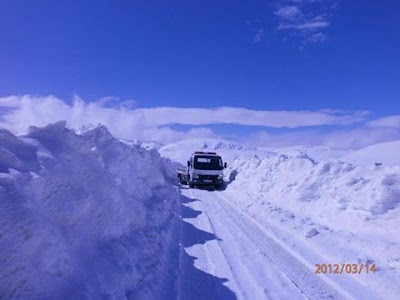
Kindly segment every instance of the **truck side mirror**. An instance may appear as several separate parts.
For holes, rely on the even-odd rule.
[[[187,161],[187,167],[190,167],[190,161]]]
[[[227,167],[227,163],[225,161],[224,165],[224,169],[228,168]]]

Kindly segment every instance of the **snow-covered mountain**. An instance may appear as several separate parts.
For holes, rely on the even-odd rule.
[[[263,157],[274,155],[272,152],[254,147],[250,147],[246,146],[226,140],[220,139],[190,139],[171,144],[164,146],[159,149],[161,156],[166,157],[174,161],[182,164],[186,164],[186,162],[194,151],[215,151],[222,156],[222,157],[228,164],[235,159],[240,157],[244,158],[251,157],[255,155]]]
[[[173,297],[174,283],[166,284],[173,279],[177,268],[170,269],[171,264],[169,254],[172,243],[177,245],[176,238],[172,239],[178,210],[178,194],[171,186],[168,166],[156,151],[148,151],[136,145],[129,146],[112,137],[104,126],[95,126],[77,135],[74,131],[65,128],[64,121],[41,128],[32,128],[27,136],[18,137],[5,130],[0,130],[0,299],[97,299],[101,298],[120,299],[126,298],[139,299]],[[165,289],[165,284],[172,289]]]
[[[358,165],[369,166],[376,165],[374,164],[386,166],[400,165],[400,141],[393,141],[391,142],[381,143],[364,148],[350,153],[342,157],[341,156],[341,160]]]
[[[305,154],[315,161],[318,161],[339,158],[350,153],[352,150],[331,148],[324,146],[317,146],[313,145],[307,146],[297,146],[281,148],[267,147],[253,147],[221,139],[210,139],[212,138],[202,139],[189,139],[159,147],[158,149],[161,155],[181,164],[185,164],[186,161],[194,151],[198,150],[203,151],[215,151],[220,154],[228,163],[240,158],[245,159],[250,158],[255,156],[260,158],[278,155],[285,155],[292,157]]]
[[[315,161],[334,159],[339,158],[351,152],[351,150],[344,149],[340,149],[332,148],[324,146],[319,146],[311,145],[307,146],[303,145],[304,146],[298,146],[279,148],[265,148],[268,150],[274,152],[278,154],[282,154],[290,156],[295,156],[305,154],[311,158]]]

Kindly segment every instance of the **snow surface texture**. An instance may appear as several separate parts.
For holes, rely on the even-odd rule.
[[[394,142],[370,147],[354,152],[317,147],[297,147],[270,150],[247,147],[229,141],[210,139],[193,139],[165,146],[142,143],[136,140],[121,142],[113,138],[104,126],[89,126],[76,133],[65,128],[65,123],[60,122],[43,128],[32,128],[27,136],[19,137],[0,129],[0,298],[49,299],[91,299],[96,298],[169,299],[201,292],[210,298],[219,296],[209,291],[218,291],[227,298],[261,298],[266,295],[292,299],[298,289],[318,300],[326,284],[331,291],[325,298],[341,290],[358,298],[400,299],[400,261],[400,166],[397,162],[398,143]],[[226,171],[227,188],[223,191],[193,190],[182,187],[182,223],[176,218],[179,214],[178,192],[171,185],[177,166],[185,163],[194,150],[217,151],[229,165]],[[375,263],[378,268],[377,274],[337,275],[327,276],[328,280],[314,273],[314,263]],[[161,155],[173,161],[161,158],[157,151],[145,148],[159,148]],[[184,234],[181,241],[178,230]],[[387,159],[377,161],[376,156]],[[302,262],[294,267],[292,262]]]
[[[295,156],[301,154],[306,154],[311,157],[314,161],[318,161],[339,158],[348,153],[352,151],[349,150],[332,148],[324,146],[296,146],[292,147],[278,148],[279,149],[274,148],[268,149],[271,151],[280,154],[291,156]]]
[[[230,195],[229,199],[253,217],[262,221],[275,223],[293,233],[299,238],[307,241],[326,257],[326,261],[310,261],[310,263],[376,263],[379,271],[376,276],[368,274],[359,278],[385,299],[397,299],[400,294],[398,283],[400,279],[400,237],[398,233],[400,226],[400,165],[384,167],[372,164],[368,166],[359,166],[336,160],[324,160],[317,162],[305,154],[297,154],[293,156],[279,155],[274,157],[237,160],[226,170],[227,174],[235,173],[235,179],[229,185],[227,191]],[[356,156],[362,160],[361,155]]]
[[[390,142],[382,143],[370,146],[351,153],[342,157],[341,156],[341,160],[352,163],[358,165],[368,166],[373,164],[387,166],[400,165],[400,141],[394,141]]]
[[[338,264],[342,263],[359,264],[376,264],[379,271],[375,274],[332,274],[327,276],[342,289],[347,291],[356,298],[366,299],[365,295],[378,299],[400,299],[400,236],[397,231],[400,226],[400,165],[396,162],[399,142],[387,143],[366,148],[352,153],[348,150],[305,146],[277,149],[253,149],[221,140],[210,139],[206,140],[188,140],[160,148],[161,154],[183,164],[194,150],[217,151],[229,165],[225,172],[226,190],[212,194],[224,196],[222,200],[212,196],[210,192],[200,191],[195,193],[193,207],[199,209],[209,203],[228,201],[244,215],[248,216],[274,235],[276,239],[310,266],[309,273],[310,279],[314,277],[315,264]],[[224,221],[226,216],[215,210],[217,216],[214,220],[208,208],[198,212],[206,215],[211,223],[218,223],[220,216]],[[232,249],[235,245],[229,243],[230,238],[217,230],[216,234],[221,240],[221,245],[227,244],[227,249]],[[187,251],[198,256],[199,262],[204,255],[209,259],[214,253],[201,254],[203,250],[187,249]],[[243,269],[241,264],[233,258],[224,257],[233,268]],[[237,296],[248,291],[246,286],[238,290],[234,288],[235,282],[228,281],[227,285],[231,285]],[[203,270],[216,269],[213,263],[203,263]],[[382,165],[375,164],[377,156],[386,159]],[[351,157],[359,159],[351,163],[343,161]],[[229,272],[222,274],[221,270],[221,277],[230,278]],[[269,292],[274,289],[272,285],[266,288]],[[254,268],[252,274],[262,271]],[[236,219],[241,222],[243,218],[238,215]],[[371,151],[376,157],[371,159]],[[239,252],[235,257],[243,255]]]
[[[113,138],[104,126],[93,127],[78,134],[66,128],[63,121],[41,128],[32,127],[27,136],[18,137],[5,130],[0,132],[0,298],[47,299],[87,299],[110,298],[155,299],[173,295],[174,291],[165,290],[165,286],[171,287],[176,266],[171,266],[170,249],[175,227],[178,208],[178,192],[171,187],[170,168],[155,150],[148,151],[138,145],[127,145]]]

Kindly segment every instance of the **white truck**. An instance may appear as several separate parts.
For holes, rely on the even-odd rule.
[[[224,182],[223,179],[223,171],[227,166],[227,164],[223,162],[221,157],[215,152],[211,152],[195,151],[191,156],[189,161],[187,161],[187,167],[185,170],[179,169],[177,173],[178,179],[181,184],[187,184],[191,188],[198,186],[213,186],[217,189],[221,188]]]

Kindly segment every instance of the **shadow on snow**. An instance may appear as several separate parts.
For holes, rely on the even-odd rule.
[[[205,299],[209,300],[216,299],[236,299],[235,294],[227,287],[223,284],[228,281],[227,279],[214,276],[196,268],[193,264],[197,258],[189,255],[183,248],[182,250],[181,257],[182,269],[180,279],[180,298],[184,300],[187,299]],[[208,241],[215,240],[221,240],[213,234],[199,229],[182,219],[182,245],[184,248],[193,246],[194,245],[204,244]],[[182,218],[196,219],[202,212],[193,209],[182,204],[194,202],[199,200],[186,197],[181,195],[181,214]]]

